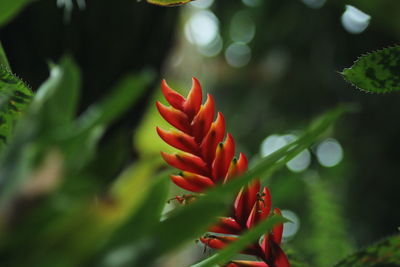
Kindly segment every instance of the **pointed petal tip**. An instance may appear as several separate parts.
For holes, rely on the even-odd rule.
[[[199,80],[195,77],[193,75],[192,77],[192,84],[200,84]]]
[[[177,109],[182,110],[185,102],[185,98],[184,97],[174,90],[170,88],[165,79],[163,79],[161,83],[161,89],[164,96],[170,105]]]

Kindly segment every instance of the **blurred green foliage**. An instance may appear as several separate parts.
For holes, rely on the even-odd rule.
[[[339,262],[335,267],[355,267],[382,266],[400,266],[400,235],[396,235],[384,239],[371,246],[367,247]]]
[[[311,234],[305,242],[309,246],[309,251],[313,254],[315,266],[331,266],[338,261],[337,260],[346,256],[349,252],[354,250],[351,244],[351,238],[347,230],[343,215],[343,208],[334,197],[326,183],[326,181],[321,181],[321,178],[310,176],[306,182],[307,192],[309,199],[309,205],[311,210],[309,226],[312,229]]]
[[[2,0],[0,3],[0,11],[1,9],[0,16],[0,27],[7,23],[10,20],[20,12],[25,6],[34,1],[35,0]]]

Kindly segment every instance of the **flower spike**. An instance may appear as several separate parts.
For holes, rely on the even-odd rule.
[[[225,132],[226,128],[224,116],[219,111],[214,121],[216,111],[213,96],[207,95],[206,101],[202,105],[202,89],[198,80],[193,78],[192,88],[186,98],[169,87],[165,80],[162,81],[161,87],[163,95],[171,106],[166,106],[157,101],[156,105],[161,116],[170,124],[178,130],[172,131],[156,128],[158,134],[166,143],[181,151],[172,155],[161,151],[162,158],[170,165],[182,171],[178,175],[171,175],[171,180],[178,186],[186,190],[197,193],[201,193],[218,184],[224,184],[247,171],[248,163],[246,156],[242,153],[235,159],[235,143],[231,134]],[[259,179],[255,179],[239,191],[232,206],[232,211],[229,217],[220,217],[218,223],[209,228],[209,232],[219,235],[207,234],[199,240],[210,248],[221,249],[238,238],[240,234],[270,216],[272,208],[271,195],[267,187],[261,188]],[[261,242],[254,242],[240,253],[257,256],[261,261],[232,261],[224,266],[231,267],[290,267],[289,261],[280,246],[282,238],[283,224],[274,225],[273,231],[264,234]],[[180,203],[188,204],[195,200],[195,195],[178,196],[174,198]],[[281,214],[279,209],[275,208],[272,214]]]

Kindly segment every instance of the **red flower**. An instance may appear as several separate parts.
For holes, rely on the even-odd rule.
[[[210,232],[221,234],[229,234],[229,236],[219,235],[207,235],[200,239],[206,245],[214,249],[221,249],[238,238],[233,235],[238,235],[243,231],[250,228],[259,222],[270,216],[271,206],[271,199],[270,192],[266,186],[260,195],[259,191],[260,185],[257,179],[253,184],[240,191],[236,198],[234,206],[234,210],[231,217],[224,217],[220,219],[220,223],[210,228]],[[256,256],[263,260],[263,262],[243,261],[234,261],[226,266],[254,266],[285,267],[290,265],[286,256],[280,247],[281,239],[282,241],[283,224],[278,224],[273,228],[272,232],[265,234],[261,242],[253,244],[244,250],[242,253]],[[280,210],[276,207],[272,213],[281,215]]]
[[[178,130],[167,131],[157,127],[158,134],[165,142],[182,151],[174,154],[160,152],[165,161],[170,165],[183,171],[177,175],[171,175],[172,181],[181,188],[193,192],[201,192],[217,184],[225,183],[229,180],[245,172],[248,166],[247,160],[244,154],[240,153],[238,159],[234,158],[235,154],[235,145],[233,137],[227,133],[225,138],[225,121],[223,116],[219,111],[214,122],[215,112],[215,104],[211,95],[207,95],[207,101],[202,105],[202,91],[198,80],[193,77],[193,84],[189,95],[185,98],[170,88],[164,80],[162,84],[162,91],[166,99],[171,106],[166,106],[157,101],[156,105],[162,117]],[[200,240],[210,248],[219,249],[236,240],[238,235],[269,216],[271,211],[271,197],[267,186],[260,193],[260,182],[257,178],[247,186],[241,189],[236,198],[231,216],[220,219],[220,223],[210,228],[210,232],[218,233],[219,235],[207,235]],[[226,266],[253,266],[286,267],[290,265],[284,253],[279,246],[282,239],[283,223],[274,227],[273,232],[265,234],[263,240],[247,247],[242,253],[257,256],[264,262],[244,261],[232,261]],[[175,197],[180,203],[185,202],[185,197]],[[275,209],[273,213],[280,214],[279,209]]]

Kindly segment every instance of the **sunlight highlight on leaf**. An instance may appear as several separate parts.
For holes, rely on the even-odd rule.
[[[153,4],[163,6],[177,6],[185,4],[190,2],[193,0],[147,0],[147,2]]]

